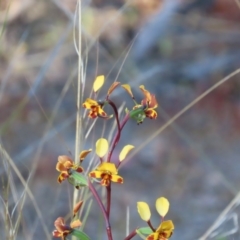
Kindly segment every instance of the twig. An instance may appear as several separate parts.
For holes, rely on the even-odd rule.
[[[203,236],[198,239],[200,240],[206,240],[209,235],[219,226],[222,220],[231,210],[234,206],[235,205],[240,204],[240,190],[239,192],[235,197],[224,210],[215,221],[212,225],[206,232]]]
[[[82,88],[81,85],[81,81],[83,81],[82,76],[82,65],[81,46],[82,48],[81,41],[82,43],[81,34],[82,31],[81,26],[81,17],[82,19],[81,10],[81,0],[79,0],[78,3],[78,29],[79,27],[78,34],[78,72],[77,91],[77,104],[76,123],[76,130],[75,149],[75,162],[76,164],[79,160],[79,156],[81,141],[81,137],[82,121],[81,114],[82,96],[81,92]],[[77,201],[78,195],[78,191],[76,190],[75,189],[73,196],[73,204],[74,206]]]

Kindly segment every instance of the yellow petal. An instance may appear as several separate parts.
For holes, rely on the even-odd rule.
[[[140,89],[143,93],[147,101],[151,101],[151,96],[150,92],[145,89],[144,85],[140,85],[139,87]]]
[[[164,233],[166,237],[166,238],[170,238],[172,234],[174,229],[174,225],[172,221],[170,220],[166,221],[163,221],[160,225],[156,231],[157,232],[163,233],[164,231]]]
[[[99,115],[104,118],[107,118],[108,117],[105,111],[100,107],[98,109],[98,115]]]
[[[151,100],[149,106],[149,108],[153,108],[154,109],[158,107],[158,103],[154,94],[151,94]]]
[[[128,145],[124,146],[124,147],[121,152],[119,156],[119,158],[120,162],[124,160],[129,152],[135,147],[132,145]]]
[[[73,162],[73,160],[69,157],[65,155],[60,155],[58,158],[58,162],[62,163],[69,162]]]
[[[83,104],[83,107],[87,109],[91,109],[92,106],[98,106],[99,105],[98,102],[90,98],[87,98]]]
[[[62,171],[58,177],[58,182],[60,183],[65,180],[65,179],[69,177],[69,175],[67,171],[64,171],[63,173]]]
[[[93,150],[91,149],[87,150],[84,150],[80,153],[79,158],[80,158],[80,162],[82,162],[87,155]]]
[[[145,202],[137,202],[137,209],[139,214],[142,219],[142,220],[146,221],[150,220],[151,214],[148,204]]]
[[[121,85],[128,93],[133,99],[134,97],[132,93],[130,85],[126,84],[122,85]]]
[[[55,220],[54,225],[56,228],[56,229],[61,231],[61,229],[59,229],[59,225],[60,227],[65,225],[65,222],[63,217],[59,217]]]
[[[56,170],[60,172],[65,171],[66,171],[66,167],[63,165],[65,164],[63,164],[59,162],[58,162],[56,166]]]
[[[95,178],[101,178],[102,174],[102,172],[100,171],[94,170],[96,171],[91,171],[89,174],[90,177]]]
[[[102,138],[100,138],[96,143],[96,153],[99,157],[103,157],[108,151],[108,141],[106,139]]]
[[[111,94],[120,83],[121,82],[114,82],[110,87],[107,93],[108,96]]]
[[[111,175],[111,181],[115,182],[120,183],[122,184],[123,182],[123,178],[121,176],[117,175]]]
[[[114,163],[104,162],[102,163],[97,167],[97,171],[104,172],[110,172],[112,174],[117,174],[118,172]]]
[[[70,227],[72,228],[76,228],[81,226],[81,222],[78,218],[77,220],[74,220],[74,221],[70,223]]]
[[[96,92],[103,86],[105,78],[104,75],[99,75],[101,76],[97,76],[94,82],[93,87],[94,92]]]
[[[166,198],[162,197],[161,197],[157,199],[156,202],[156,208],[158,212],[160,215],[160,216],[164,217],[167,213],[169,209],[169,205],[170,205],[168,200]]]

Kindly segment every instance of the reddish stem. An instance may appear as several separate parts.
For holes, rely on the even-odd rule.
[[[112,235],[111,228],[109,220],[109,218],[106,211],[104,206],[96,190],[90,180],[91,179],[88,179],[88,183],[89,189],[90,189],[98,204],[103,214],[105,221],[107,234],[108,236],[108,240],[113,240]]]
[[[109,104],[110,104],[114,111],[117,123],[118,131],[119,135],[121,130],[120,129],[120,125],[119,120],[118,111],[115,104],[109,99],[107,100]]]
[[[154,233],[156,230],[152,225],[150,220],[148,220],[147,223]]]
[[[108,156],[107,161],[108,162],[110,162],[112,155],[113,152],[120,138],[120,135],[123,128],[127,122],[129,118],[129,114],[130,113],[126,114],[123,120],[120,125],[119,131],[116,134],[112,142]]]
[[[108,220],[110,216],[111,202],[111,181],[109,185],[109,186],[106,187],[107,191],[107,212]]]
[[[133,238],[135,235],[136,237],[137,232],[136,231],[138,229],[133,230],[124,240],[129,240]]]
[[[119,119],[118,112],[115,104],[109,99],[107,99],[108,102],[111,107],[113,108],[117,123],[118,130],[116,135],[117,137],[115,141],[115,145],[117,144],[119,140],[121,135],[121,131]],[[107,162],[110,162],[111,158],[111,155],[113,154],[109,155],[108,156]]]

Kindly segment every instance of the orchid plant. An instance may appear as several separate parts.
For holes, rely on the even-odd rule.
[[[59,156],[56,168],[60,173],[57,182],[62,183],[65,179],[77,189],[83,187],[88,188],[97,202],[99,206],[106,223],[106,233],[109,240],[113,240],[112,231],[110,221],[111,200],[112,196],[111,188],[113,183],[124,184],[124,179],[119,175],[118,171],[121,164],[126,158],[130,151],[134,149],[134,145],[125,145],[119,155],[118,160],[113,162],[112,155],[116,146],[120,140],[122,131],[127,122],[131,119],[135,120],[139,124],[143,123],[145,118],[156,119],[157,115],[156,109],[158,105],[155,95],[150,93],[143,85],[139,86],[144,96],[140,103],[136,101],[130,86],[126,84],[121,85],[120,82],[114,82],[108,90],[105,98],[102,102],[91,98],[87,98],[82,106],[88,110],[88,117],[92,119],[99,118],[106,120],[115,117],[117,125],[117,130],[113,140],[109,143],[105,138],[101,138],[96,141],[96,148],[95,152],[98,157],[99,163],[95,168],[90,170],[88,174],[84,174],[84,170],[80,163],[92,152],[92,149],[84,150],[79,154],[79,162],[75,163],[69,156]],[[164,218],[169,209],[169,202],[165,197],[159,197],[156,202],[156,208],[161,218],[158,228],[154,228],[150,220],[151,214],[148,204],[144,202],[137,202],[137,209],[140,216],[148,225],[148,227],[138,228],[134,229],[129,235],[125,237],[125,240],[129,240],[138,235],[144,239],[149,240],[166,240],[170,238],[174,229],[174,223],[170,220],[165,221]],[[58,217],[54,224],[56,229],[53,232],[53,236],[63,240],[70,236],[75,236],[77,239],[86,240],[90,239],[86,233],[78,228],[83,224],[78,218],[78,213],[84,203],[81,199],[74,208],[73,213],[73,218],[70,224],[66,224],[63,217]],[[128,93],[132,99],[134,104],[131,110],[126,109],[124,118],[120,121],[118,110],[115,103],[109,98],[113,91],[120,86]],[[103,85],[106,78],[102,75],[96,78],[93,85],[93,90],[96,94]],[[101,198],[99,195],[97,185],[106,189],[106,196]],[[110,115],[103,110],[107,104],[112,107],[114,114]]]

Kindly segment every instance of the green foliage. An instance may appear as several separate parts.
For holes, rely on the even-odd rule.
[[[74,229],[71,234],[72,235],[76,237],[80,240],[90,240],[89,236],[83,232],[79,230],[76,230]]]
[[[83,187],[88,185],[86,177],[84,175],[77,172],[73,170],[72,169],[70,177],[68,179],[69,183],[73,185],[77,188],[79,187]]]
[[[130,117],[135,120],[136,120],[138,124],[141,123],[142,123],[146,116],[146,114],[145,114],[143,106],[140,106],[140,107],[131,111],[130,112]]]
[[[143,239],[145,239],[147,234],[148,235],[149,235],[153,232],[151,228],[149,227],[143,227],[136,230],[136,231],[139,236]]]

